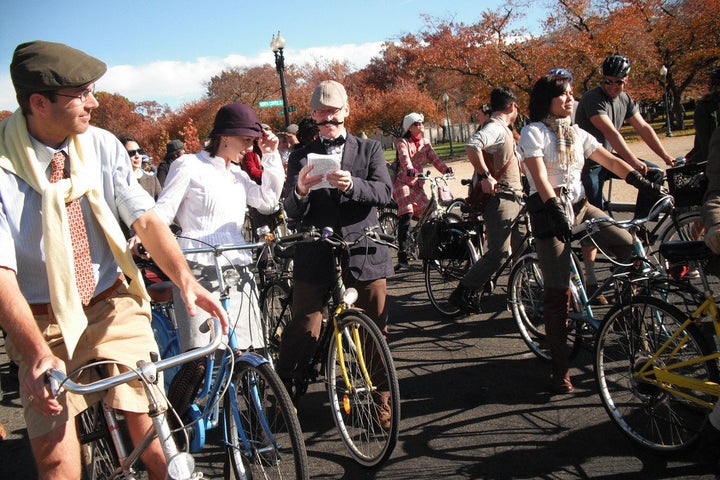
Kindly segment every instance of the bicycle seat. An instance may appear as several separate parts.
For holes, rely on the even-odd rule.
[[[668,242],[661,244],[659,250],[662,256],[666,258],[669,262],[688,261],[694,261],[703,260],[715,257],[715,254],[707,247],[703,241],[684,241],[680,242]]]
[[[173,288],[173,283],[170,281],[164,281],[162,282],[154,283],[147,286],[147,290],[150,297],[153,302],[159,303],[163,303],[171,301],[173,297],[172,286]]]

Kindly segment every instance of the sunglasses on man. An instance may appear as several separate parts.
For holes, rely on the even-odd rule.
[[[621,86],[625,84],[627,82],[626,81],[621,79],[619,80],[604,79],[603,82],[606,85],[613,85],[613,84]]]

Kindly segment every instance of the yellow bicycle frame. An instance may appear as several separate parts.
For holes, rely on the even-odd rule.
[[[333,317],[333,322],[334,334],[338,357],[344,381],[348,392],[351,393],[354,388],[350,381],[346,367],[344,357],[344,352],[342,346],[342,333],[338,327],[337,323],[337,319],[342,312],[348,307],[343,301],[335,310]],[[374,390],[364,359],[363,349],[361,343],[357,326],[352,326],[352,339],[356,350],[361,371],[371,391]]]
[[[673,358],[687,343],[687,335],[682,340],[680,337],[691,323],[701,323],[707,314],[712,319],[716,335],[720,338],[720,322],[717,305],[713,296],[709,295],[703,303],[693,313],[647,361],[638,372],[633,373],[633,378],[643,382],[652,384],[674,395],[690,401],[704,408],[710,409],[714,408],[714,403],[706,401],[693,395],[677,388],[681,388],[710,395],[714,397],[720,397],[720,384],[709,381],[702,381],[671,372],[677,369],[710,361],[716,361],[720,356],[719,352],[675,363],[667,364],[663,367],[659,367],[655,364],[660,355],[667,351],[678,340],[677,344],[672,348],[669,358]]]

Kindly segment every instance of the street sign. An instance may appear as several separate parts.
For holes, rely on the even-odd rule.
[[[266,100],[260,101],[258,102],[259,108],[280,107],[284,106],[283,105],[283,100],[281,99],[278,99],[274,100]]]
[[[287,112],[290,113],[296,111],[296,106],[292,105],[288,107],[287,108]],[[278,116],[280,116],[284,115],[285,111],[285,109],[281,109],[281,110],[278,114]]]

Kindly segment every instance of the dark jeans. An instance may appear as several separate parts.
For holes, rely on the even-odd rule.
[[[619,178],[606,168],[593,162],[587,162],[582,174],[582,180],[588,202],[604,211],[603,187],[606,180],[612,178]],[[653,204],[652,199],[638,193],[635,211],[634,218],[643,218],[647,216]],[[648,171],[644,178],[653,183],[662,184],[664,174],[661,168],[657,165],[651,162],[641,159],[648,167]]]

